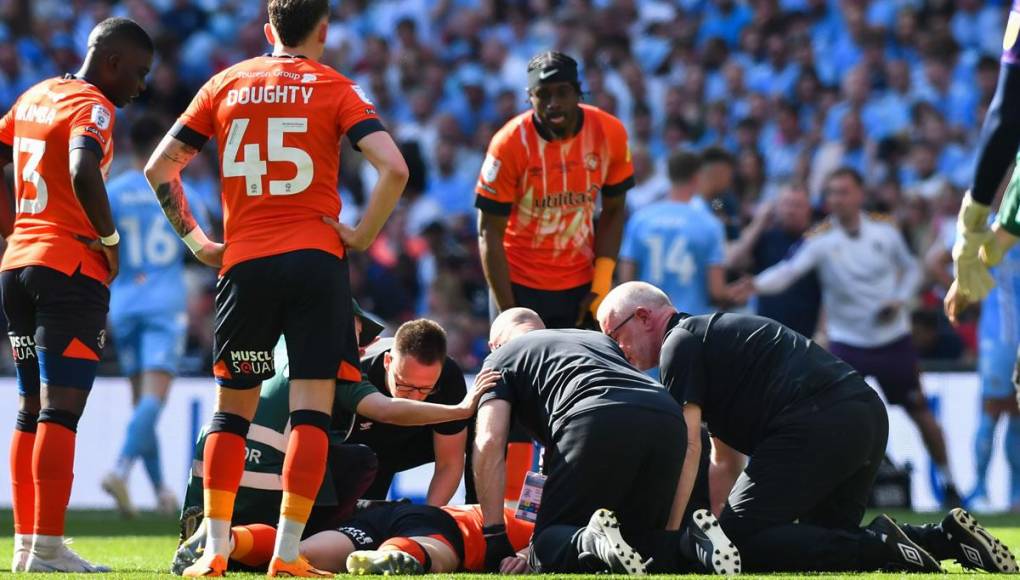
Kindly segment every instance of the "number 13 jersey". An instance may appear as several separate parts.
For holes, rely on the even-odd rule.
[[[372,103],[355,83],[328,66],[300,57],[266,55],[243,61],[214,76],[199,91],[173,131],[177,139],[199,150],[210,137],[218,142],[226,246],[221,274],[240,262],[302,249],[318,249],[342,258],[345,250],[336,232],[321,217],[337,218],[342,207],[337,189],[340,161],[340,140],[345,133],[353,145],[366,135],[383,129]]]
[[[0,144],[12,148],[15,184],[15,223],[0,269],[4,271],[29,266],[46,266],[69,276],[79,269],[85,275],[105,283],[109,270],[105,258],[100,252],[89,249],[79,238],[96,239],[99,235],[87,217],[72,188],[69,164],[70,151],[79,148],[90,149],[99,160],[105,178],[113,155],[114,107],[98,88],[83,80],[67,76],[44,80],[23,93],[0,121]]]

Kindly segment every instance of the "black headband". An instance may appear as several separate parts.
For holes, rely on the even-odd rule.
[[[554,61],[546,63],[543,67],[537,67],[528,71],[528,87],[530,91],[541,85],[560,82],[567,82],[579,87],[579,77],[577,67],[575,63],[562,61]]]

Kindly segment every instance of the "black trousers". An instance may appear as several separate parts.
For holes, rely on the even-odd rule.
[[[724,530],[741,552],[744,570],[754,572],[787,571],[859,571],[880,569],[887,563],[886,548],[878,538],[860,528],[869,493],[884,455],[888,434],[888,420],[885,407],[871,388],[861,381],[853,388],[823,396],[817,401],[808,401],[782,414],[752,453],[747,467],[737,481],[720,518]]]
[[[569,328],[574,328],[581,302],[590,293],[590,284],[564,290],[544,290],[532,288],[516,284],[511,284],[512,291],[516,305],[534,310],[540,317],[548,328],[552,329]],[[494,300],[490,294],[490,319],[493,320],[500,313]],[[586,322],[592,322],[589,315]]]
[[[541,572],[585,572],[578,561],[581,532],[594,512],[602,507],[615,510],[624,533],[643,537],[648,531],[664,529],[672,503],[686,450],[686,430],[682,418],[653,410],[622,406],[598,408],[572,418],[553,435],[553,449],[546,466],[547,478],[533,538],[532,564]]]

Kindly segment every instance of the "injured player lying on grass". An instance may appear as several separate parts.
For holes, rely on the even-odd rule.
[[[404,575],[429,573],[484,572],[487,543],[480,506],[470,505],[437,507],[400,502],[372,501],[336,529],[318,532],[304,539],[298,546],[306,577],[331,577],[337,573],[364,575]],[[623,551],[628,551],[631,558],[641,558],[623,539],[615,513],[607,509],[598,509],[580,532],[588,560],[597,561],[597,569],[612,569]],[[276,532],[272,526],[260,524],[232,527],[230,538],[230,569],[264,571],[272,555]],[[535,573],[529,562],[534,524],[517,518],[513,509],[504,507],[504,522],[507,538],[515,554],[502,559],[498,571],[503,574]],[[178,547],[171,569],[172,573],[179,574],[201,556],[206,538],[204,527],[200,525],[197,531]],[[711,530],[697,535],[702,549],[711,554]],[[706,510],[698,510],[694,517],[697,524],[714,522]]]
[[[482,531],[482,514],[477,505],[435,507],[401,502],[371,502],[336,529],[322,531],[305,538],[300,545],[300,556],[310,564],[309,576],[332,577],[334,573],[371,574],[403,574],[448,573],[460,571],[483,572],[486,541]],[[245,526],[235,526],[231,531],[231,563],[233,568],[264,570],[272,554],[276,531],[273,527],[261,523]],[[521,573],[529,571],[527,563],[528,549],[534,526],[529,522],[517,519],[512,509],[506,508],[504,517],[510,541],[517,554],[503,560],[500,571],[504,573]],[[205,541],[205,532],[201,528],[178,548],[171,571],[178,573],[199,557]]]

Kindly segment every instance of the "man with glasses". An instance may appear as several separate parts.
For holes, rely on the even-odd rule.
[[[371,391],[364,385],[340,397],[346,409],[357,409],[357,413],[346,412],[337,418],[337,426],[349,422],[347,442],[366,445],[378,455],[379,466],[374,482],[363,496],[368,499],[385,499],[395,474],[434,461],[436,465],[426,498],[428,505],[445,506],[459,487],[464,470],[468,420],[460,420],[415,427],[399,426],[392,422],[365,417],[359,405],[361,400],[373,392],[395,399],[403,399],[445,405],[456,405],[466,397],[466,385],[463,372],[457,363],[446,355],[446,333],[438,324],[430,320],[420,319],[402,324],[392,339],[384,339],[373,345],[362,359],[362,370],[365,379],[375,390]]]
[[[685,509],[699,469],[700,426],[703,421],[714,437],[751,458],[728,498],[718,523],[740,551],[744,569],[754,572],[905,570],[919,572],[941,572],[940,560],[956,559],[966,568],[1001,573],[1017,572],[1016,561],[1009,549],[960,508],[953,509],[939,524],[898,525],[886,515],[880,515],[866,528],[860,527],[872,486],[886,448],[889,422],[882,401],[858,372],[805,337],[772,320],[756,316],[726,313],[692,316],[677,311],[664,292],[644,282],[628,282],[612,290],[596,313],[601,327],[637,369],[659,367],[662,384],[682,407],[688,447],[678,481],[669,521],[675,524]],[[487,414],[488,398],[500,394],[499,386],[484,398],[479,413],[479,424]]]
[[[438,324],[424,319],[402,324],[394,338],[374,341],[384,327],[355,303],[355,332],[362,350],[363,382],[352,384],[338,381],[330,430],[328,465],[305,535],[336,527],[353,513],[355,501],[361,497],[384,498],[395,472],[434,461],[438,464],[428,494],[429,504],[446,505],[458,487],[463,470],[467,422],[473,415],[479,399],[488,388],[476,388],[467,396],[462,371],[446,354],[446,334]],[[282,488],[281,474],[290,427],[288,409],[290,392],[289,369],[285,344],[282,339],[274,352],[278,361],[276,374],[262,386],[259,405],[245,444],[246,460],[234,511],[234,525],[263,524],[274,525]],[[203,544],[204,527],[200,525],[202,498],[202,460],[206,434],[198,440],[181,525],[182,544],[173,569],[177,574],[196,559],[193,550]],[[231,562],[231,567],[249,565],[244,561]]]

